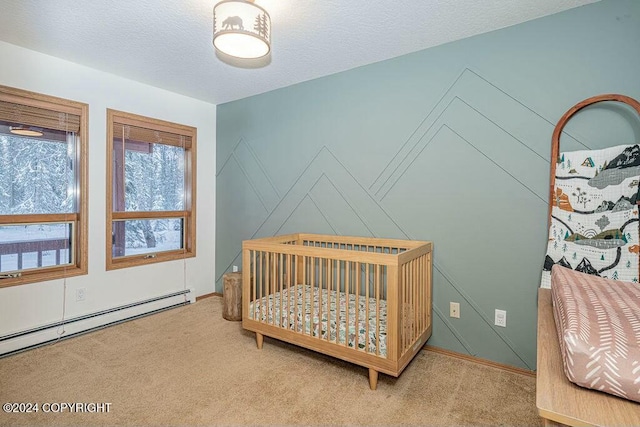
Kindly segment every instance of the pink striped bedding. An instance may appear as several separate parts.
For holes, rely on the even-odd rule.
[[[597,390],[635,401],[640,402],[640,287],[635,283],[616,281],[582,273],[555,264],[551,273],[551,289],[555,322],[558,335],[565,373],[569,380],[580,386]]]

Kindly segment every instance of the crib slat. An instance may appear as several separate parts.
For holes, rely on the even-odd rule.
[[[349,341],[350,319],[350,312],[349,308],[350,304],[350,291],[349,287],[350,283],[350,262],[346,260],[345,265],[345,296],[346,294],[345,303],[346,310],[345,337],[345,347],[349,347]]]
[[[336,343],[341,344],[340,339],[340,332],[344,318],[341,314],[341,305],[343,301],[344,296],[342,284],[342,261],[334,260],[335,270],[335,285],[337,301],[336,302],[337,306],[336,313]]]
[[[404,297],[403,312],[402,323],[404,338],[403,346],[399,355],[402,356],[409,342],[410,332],[407,327],[409,326],[407,319],[409,316],[410,296],[411,296],[409,288],[410,282],[410,262],[405,263],[405,276],[404,274],[405,279],[403,283],[403,289]]]
[[[278,302],[278,292],[281,281],[281,271],[279,261],[279,253],[273,253],[273,275],[274,279],[273,286],[273,324],[280,328],[280,322],[276,312]]]
[[[387,265],[387,274],[389,278],[387,294],[387,358],[391,360],[398,360],[400,357],[400,349],[402,333],[401,322],[400,315],[401,317],[402,296],[401,292],[402,272],[402,265]]]
[[[424,262],[425,256],[423,255],[418,259],[419,265],[419,272],[418,283],[420,288],[419,299],[419,334],[423,334],[422,333],[426,328],[424,315],[425,309],[425,297],[426,293],[425,284],[425,269]]]
[[[419,261],[417,258],[414,262],[414,270],[413,274],[412,285],[414,289],[413,310],[413,328],[414,332],[412,341],[414,341],[418,338],[419,332],[418,322],[419,310],[418,306],[419,304],[419,288],[418,273]]]
[[[298,277],[300,265],[298,261],[299,261],[299,255],[294,255],[295,260],[296,264],[296,281],[294,285],[294,322],[294,326],[296,333],[298,330],[299,304],[298,301],[298,284],[299,282]]]
[[[261,265],[262,271],[262,281],[260,285],[261,299],[261,321],[266,322],[268,321],[268,291],[267,287],[268,283],[268,255],[266,251],[262,251],[262,261]]]
[[[259,303],[260,303],[258,313],[258,319],[261,323],[263,321],[262,314],[264,307],[264,301],[262,300],[263,292],[264,268],[264,252],[260,250],[260,254],[259,277],[260,281],[257,281],[257,295]]]
[[[331,260],[325,258],[325,264],[326,270],[325,277],[326,275],[327,299],[327,323],[326,321],[327,336],[326,340],[330,342],[331,336],[331,299],[332,295],[331,288]],[[326,245],[329,247],[329,244]]]
[[[283,268],[285,272],[283,278],[283,288],[281,294],[286,292],[286,298],[284,298],[284,305],[281,304],[281,312],[280,316],[282,327],[285,329],[290,329],[289,318],[290,318],[289,287],[289,283],[291,274],[290,265],[290,254],[283,254]],[[282,318],[286,315],[286,321]]]
[[[430,267],[431,263],[430,258],[430,254],[425,254],[425,264],[424,268],[425,272],[424,282],[425,290],[425,300],[424,315],[425,329],[430,327],[431,323],[430,321],[431,317],[430,311],[431,309],[431,286],[430,288],[431,280],[431,272]]]
[[[254,257],[254,267],[253,265],[254,270],[252,290],[253,294],[252,297],[254,301],[254,319],[259,320],[259,311],[255,309],[260,307],[257,304],[261,302],[258,295],[259,271],[259,266],[258,264],[260,261],[259,251],[253,251]]]
[[[331,336],[332,314],[331,307],[334,297],[333,293],[332,268],[331,259],[325,259],[326,264],[326,277],[327,299],[326,307],[327,313],[327,325],[326,323],[327,331],[327,341],[331,341]],[[329,247],[329,244],[326,245]]]
[[[253,261],[253,251],[246,249],[242,249],[242,260],[243,264],[242,277],[242,314],[243,318],[252,318],[249,311],[253,298],[251,294],[251,272],[254,264]],[[255,301],[254,306],[255,308]]]
[[[278,263],[278,254],[274,252],[271,253],[272,267],[272,288],[271,292],[272,306],[273,307],[272,314],[272,325],[278,326],[277,321],[276,311],[278,299],[277,300],[278,294],[277,296],[279,277],[280,273]]]
[[[404,337],[403,345],[399,356],[403,356],[402,355],[408,344],[409,340],[409,332],[407,329],[408,324],[407,319],[409,317],[410,293],[409,289],[410,273],[410,262],[407,262],[404,267],[404,277],[405,279],[403,283],[404,302],[403,307],[402,325]]]
[[[288,299],[289,289],[288,285],[291,272],[288,267],[289,263],[289,258],[288,254],[282,254],[281,257],[282,262],[281,265],[282,272],[281,277],[282,282],[281,291],[281,303],[280,324],[282,328],[289,329],[288,325],[287,327],[289,316],[289,306]],[[286,323],[283,317],[286,316]],[[286,296],[284,295],[286,292]]]
[[[318,339],[322,339],[322,258],[316,258],[315,263],[316,272],[318,288],[317,290],[318,294],[318,310],[316,310],[318,315]],[[319,245],[322,246],[322,243]]]
[[[357,262],[355,264],[356,279],[355,286],[355,296],[356,300],[355,309],[355,350],[359,349],[358,343],[359,339],[359,330],[360,330],[359,326],[360,318],[359,313],[360,293],[361,271],[361,263]]]
[[[262,310],[264,310],[264,301],[262,301],[262,290],[264,279],[264,252],[260,251],[260,258],[258,266],[259,273],[258,274],[258,281],[256,287],[256,295],[260,304],[260,310],[258,310],[258,320],[262,323]]]
[[[263,251],[261,254],[261,262],[262,276],[262,280],[260,284],[261,302],[261,307],[260,316],[261,322],[266,322],[266,317],[268,316],[266,304],[267,302],[267,295],[266,284],[268,280],[266,276],[268,268],[267,263],[267,257],[266,252]]]
[[[406,265],[406,280],[404,284],[404,291],[406,295],[406,299],[407,303],[405,307],[406,313],[404,320],[405,331],[406,335],[405,343],[405,347],[400,355],[402,355],[411,342],[411,332],[409,320],[410,320],[411,295],[411,291],[410,287],[411,283],[411,262],[409,261]]]
[[[277,274],[277,268],[276,264],[277,260],[276,253],[270,252],[270,282],[269,293],[271,304],[272,309],[271,311],[272,315],[271,320],[271,324],[274,325],[276,321],[276,298]]]
[[[414,268],[414,260],[411,260],[409,266],[409,275],[408,288],[409,296],[408,315],[406,320],[408,329],[408,334],[407,346],[408,348],[413,341],[414,337],[414,332],[412,323],[413,311],[413,307],[414,297],[413,292],[414,276],[413,272]]]
[[[295,298],[296,295],[295,290],[296,277],[295,274],[295,255],[289,254],[289,261],[288,267],[289,275],[287,293],[288,308],[287,311],[287,322],[289,330],[295,328],[295,319],[292,323],[291,316],[293,312],[295,318],[295,307],[297,306]],[[294,304],[293,309],[291,304]]]
[[[269,298],[270,294],[271,278],[271,252],[265,252],[265,271],[264,275],[265,281],[263,292],[264,292],[265,304],[264,303],[265,313],[265,323],[269,323],[269,312],[270,302]]]
[[[420,272],[418,280],[420,288],[420,313],[419,317],[420,321],[420,326],[419,330],[420,334],[426,329],[424,314],[426,309],[425,304],[425,299],[426,291],[425,287],[426,283],[425,278],[425,266],[424,261],[427,256],[423,255],[419,258]]]
[[[402,305],[402,315],[399,321],[401,324],[403,341],[402,339],[402,345],[399,353],[399,357],[401,357],[407,344],[407,334],[404,325],[406,314],[408,292],[406,292],[406,286],[408,279],[408,267],[406,263],[403,266],[402,282],[400,287],[399,292],[401,292],[403,304]]]
[[[254,251],[255,258],[254,267],[253,290],[253,297],[255,301],[256,305],[254,305],[254,319],[260,322],[259,308],[259,304],[261,304],[258,287],[260,282],[260,264],[261,260],[260,255],[260,251]]]
[[[416,338],[416,302],[416,266],[417,260],[411,260],[411,322],[411,336],[408,343],[412,343]]]
[[[271,265],[271,252],[266,252],[265,269],[266,267],[265,274],[266,283],[264,291],[265,295],[265,322],[269,324],[269,310],[271,302],[269,298],[271,294],[271,276],[272,272]]]
[[[330,335],[329,319],[330,315],[329,306],[328,302],[330,298],[330,295],[328,291],[327,276],[327,260],[324,258],[320,258],[320,281],[321,295],[323,295],[322,306],[322,312],[328,318],[324,323],[324,325],[327,336]],[[321,314],[320,326],[322,331],[323,323]]]
[[[413,311],[415,298],[414,297],[414,276],[415,260],[410,260],[409,278],[409,282],[408,284],[410,296],[410,301],[408,309],[408,313],[407,324],[409,332],[409,338],[407,344],[408,348],[415,339],[415,332],[413,323],[414,309]]]
[[[311,309],[310,326],[310,336],[314,335],[315,320],[316,314],[315,298],[314,293],[315,289],[315,264],[316,258],[311,256],[310,261],[310,285],[311,289],[310,304]]]
[[[280,309],[278,315],[278,327],[284,327],[283,323],[282,318],[284,311],[283,292],[284,278],[283,274],[286,274],[284,267],[284,254],[278,254],[279,269],[278,272],[279,291],[280,301],[280,306],[279,304]]]
[[[269,284],[267,290],[268,294],[268,306],[270,309],[267,314],[267,320],[270,312],[272,314],[271,319],[269,323],[274,324],[275,310],[275,305],[274,307],[275,299],[274,285],[275,283],[275,253],[269,251]]]
[[[318,293],[318,329],[319,327],[318,338],[321,339],[322,337],[322,316],[323,310],[322,289],[323,285],[322,280],[322,258],[316,258],[317,267]]]
[[[398,298],[398,323],[397,327],[399,331],[398,340],[398,346],[399,354],[401,354],[401,351],[405,344],[405,337],[403,325],[404,310],[405,302],[405,298],[402,291],[405,280],[405,276],[406,272],[405,265],[401,265],[399,268],[399,274],[397,286]]]
[[[254,309],[253,311],[253,316],[250,311],[246,313],[243,312],[243,318],[248,317],[246,318],[255,319],[255,311],[256,303],[255,298],[253,292],[253,284],[255,281],[255,251],[247,250],[243,255],[243,304],[245,304],[248,300],[249,304],[249,310],[251,307],[252,302]],[[248,266],[249,268],[244,264],[247,255],[250,263]],[[250,279],[246,281],[245,273],[249,275]]]
[[[380,355],[380,267],[377,263],[375,266],[375,271],[376,305],[376,355]]]
[[[409,303],[407,307],[407,314],[406,325],[408,334],[407,345],[407,349],[413,340],[413,327],[411,323],[412,318],[413,296],[413,268],[414,260],[409,261],[407,289],[409,295],[408,297]]]
[[[426,277],[426,264],[425,266],[426,255],[420,256],[420,270],[421,272],[419,281],[421,290],[420,305],[420,332],[422,333],[427,327],[425,315],[427,310],[426,303],[426,297],[427,293],[426,284],[427,284]]]
[[[290,254],[288,256],[288,268],[289,274],[287,292],[287,302],[288,306],[287,311],[287,324],[289,329],[291,329],[295,326],[291,320],[291,314],[294,312],[295,308],[291,308],[291,304],[296,302],[294,298],[293,303],[291,299],[292,295],[295,299],[295,280],[296,280],[295,273],[295,256]]]
[[[335,280],[336,298],[336,343],[339,344],[340,342],[340,338],[341,318],[340,314],[341,300],[341,261],[336,260],[332,260],[335,266],[336,282]]]
[[[426,308],[426,291],[427,293],[426,286],[426,264],[425,266],[426,254],[420,257],[421,274],[420,276],[421,298],[420,314],[421,324],[420,331],[421,333],[427,328],[425,316]]]
[[[365,291],[366,305],[366,316],[365,334],[366,338],[365,347],[365,353],[370,351],[369,347],[370,327],[369,321],[370,317],[370,303],[369,299],[370,291],[370,272],[371,264],[366,264],[365,279],[366,287]]]
[[[431,286],[433,278],[432,273],[432,254],[428,252],[427,256],[427,263],[426,267],[427,271],[427,278],[426,282],[427,288],[427,296],[426,319],[428,323],[428,327],[432,327],[432,306],[431,302],[433,297],[432,294],[432,286]]]
[[[425,330],[429,327],[428,312],[430,304],[429,291],[428,265],[428,255],[424,255],[422,258],[423,270],[422,282],[423,292],[423,305],[422,310],[423,326],[423,330]]]
[[[405,289],[407,296],[406,315],[404,321],[404,325],[407,337],[406,338],[405,349],[409,346],[412,338],[412,333],[410,321],[411,319],[412,295],[412,264],[410,260],[407,265],[407,281],[405,284]]]
[[[422,298],[423,294],[422,277],[422,255],[417,261],[417,280],[416,278],[418,290],[417,303],[417,310],[416,314],[417,318],[417,324],[418,336],[422,333]]]
[[[304,280],[302,284],[303,288],[302,289],[302,296],[303,294],[302,303],[302,309],[303,311],[301,320],[302,324],[302,334],[305,335],[307,323],[306,319],[307,315],[306,302],[306,287],[308,282],[307,279],[307,261],[308,257],[304,255],[303,260],[303,276]]]

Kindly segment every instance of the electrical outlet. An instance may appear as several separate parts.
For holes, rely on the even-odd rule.
[[[77,289],[76,290],[76,300],[77,302],[84,301],[86,296],[86,288],[79,288]]]
[[[496,309],[495,312],[495,322],[494,322],[496,326],[505,327],[506,327],[506,320],[507,312],[504,310]]]
[[[450,302],[450,317],[455,318],[460,318],[460,306],[458,302]]]
[[[239,269],[237,265],[233,265],[232,268],[232,272],[236,273],[236,271],[237,273]]]

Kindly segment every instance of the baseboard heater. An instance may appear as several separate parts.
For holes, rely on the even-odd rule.
[[[195,302],[195,289],[186,289],[180,291],[104,310],[59,321],[22,331],[0,336],[0,358],[45,345],[56,341],[70,338],[132,320],[189,304]],[[59,336],[58,332],[64,326],[65,333]]]

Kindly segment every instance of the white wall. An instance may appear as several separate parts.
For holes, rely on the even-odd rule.
[[[157,88],[9,44],[0,41],[0,56],[3,60],[0,69],[0,84],[87,103],[89,110],[89,275],[67,278],[66,305],[66,318],[112,307],[183,289],[185,285],[183,277],[183,260],[110,271],[105,271],[106,123],[106,109],[110,108],[197,127],[197,256],[186,261],[186,286],[196,289],[197,296],[214,292],[215,206],[216,106]],[[0,336],[60,320],[62,316],[64,286],[61,280],[0,288]],[[75,290],[81,287],[86,288],[86,301],[75,302]]]

